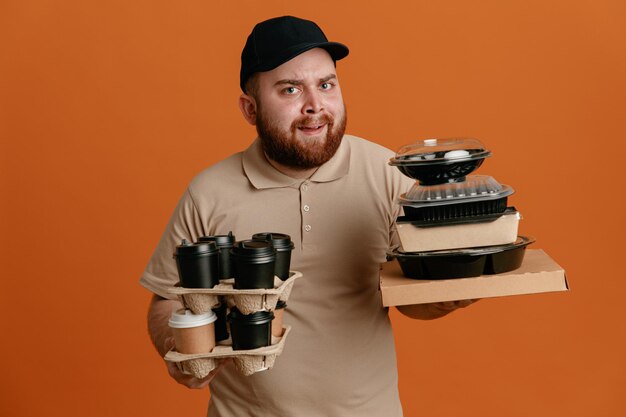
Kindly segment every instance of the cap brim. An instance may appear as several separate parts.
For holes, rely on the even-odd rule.
[[[316,48],[321,48],[326,50],[334,61],[340,60],[346,57],[349,53],[348,47],[340,43],[334,42],[318,42],[316,43],[308,43],[296,45],[286,50],[270,62],[267,62],[251,69],[250,74],[257,72],[263,72],[273,70],[284,63],[309,50]]]

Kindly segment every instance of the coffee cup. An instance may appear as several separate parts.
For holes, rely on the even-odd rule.
[[[274,272],[275,268],[276,252],[271,243],[266,241],[254,240],[244,240],[235,243],[230,252],[234,271],[234,289],[261,289],[274,288]]]
[[[211,309],[216,314],[217,318],[215,322],[215,338],[216,342],[220,342],[229,338],[229,335],[227,323],[227,306],[226,302],[222,302],[218,307]]]
[[[271,243],[276,251],[275,274],[277,276],[283,281],[289,278],[291,255],[294,245],[289,235],[281,233],[269,232],[262,233],[257,233],[252,236],[253,240],[267,241]]]
[[[185,239],[177,246],[174,256],[176,260],[179,276],[180,283],[183,288],[211,288],[219,283],[218,268],[218,250],[213,242],[190,243]]]
[[[218,264],[218,271],[220,279],[233,278],[232,263],[230,259],[230,249],[232,248],[236,241],[235,237],[231,231],[226,235],[220,235],[204,236],[199,238],[197,242],[213,242],[219,251]]]
[[[172,330],[175,342],[175,348],[177,352],[185,354],[210,353],[215,346],[215,336],[214,323],[218,317],[212,311],[200,314],[193,314],[189,309],[181,309],[172,313],[168,325]]]
[[[276,337],[281,337],[283,333],[283,317],[284,311],[287,305],[285,301],[281,300],[278,300],[277,304],[274,311],[274,318],[272,322],[272,335]]]
[[[272,320],[274,317],[273,313],[268,311],[261,311],[246,315],[244,315],[235,307],[231,309],[228,319],[230,327],[233,350],[241,350],[254,349],[271,345],[271,336]]]

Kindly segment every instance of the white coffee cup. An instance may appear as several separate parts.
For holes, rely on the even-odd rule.
[[[186,354],[207,353],[211,352],[215,345],[215,336],[214,323],[217,319],[216,314],[212,311],[200,314],[194,314],[191,310],[185,309],[181,309],[172,313],[168,325],[172,329],[175,341],[175,348],[177,352]]]

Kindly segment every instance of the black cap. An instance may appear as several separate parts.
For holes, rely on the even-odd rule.
[[[290,16],[284,16],[271,19],[258,23],[248,37],[241,55],[240,88],[245,92],[245,84],[250,76],[257,72],[269,71],[292,59],[302,53],[314,48],[323,48],[329,53],[334,61],[340,60],[348,55],[349,49],[345,45],[335,42],[329,42],[320,27],[314,22]]]

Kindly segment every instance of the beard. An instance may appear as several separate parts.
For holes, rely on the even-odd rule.
[[[265,153],[272,160],[284,166],[298,170],[305,170],[319,167],[332,158],[340,145],[344,134],[347,122],[347,115],[344,108],[343,115],[339,120],[328,114],[324,114],[314,117],[309,116],[293,121],[288,131],[279,128],[276,123],[265,116],[259,103],[257,111],[256,128]],[[326,123],[326,133],[324,137],[313,137],[298,139],[298,127],[305,126],[321,125]]]

